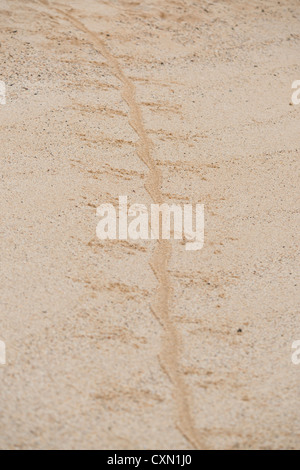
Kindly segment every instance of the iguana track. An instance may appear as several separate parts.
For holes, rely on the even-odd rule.
[[[163,334],[162,349],[160,355],[160,363],[164,372],[169,378],[173,386],[175,401],[177,406],[178,420],[177,427],[193,448],[199,449],[204,447],[204,437],[199,434],[195,428],[189,406],[188,391],[180,370],[180,359],[181,341],[176,327],[171,318],[170,312],[172,293],[172,289],[168,267],[172,251],[171,241],[165,240],[159,240],[150,264],[159,284],[155,301],[151,308],[154,315],[163,328]],[[94,48],[106,59],[110,68],[114,75],[123,84],[122,96],[129,109],[129,122],[139,138],[136,145],[138,157],[148,167],[149,171],[145,187],[154,203],[159,204],[164,203],[161,189],[162,179],[161,171],[157,168],[156,163],[151,154],[153,144],[145,129],[141,109],[136,98],[136,89],[134,83],[123,71],[117,59],[113,56],[104,42],[99,38],[97,34],[90,30],[79,20],[61,7],[59,8],[53,7],[42,1],[37,2],[44,8],[51,9],[76,28],[86,34]]]

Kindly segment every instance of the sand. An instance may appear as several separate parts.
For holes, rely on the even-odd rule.
[[[299,305],[299,128],[300,106],[291,105],[292,83],[299,78],[300,7],[298,0],[228,1],[156,0],[133,1],[115,0],[29,1],[0,0],[0,79],[6,83],[6,105],[0,105],[1,203],[0,339],[6,343],[6,365],[0,365],[0,449],[300,449],[300,367],[291,362],[293,341],[300,340]],[[205,243],[202,251],[186,252],[183,241],[100,241],[96,236],[98,205],[117,202],[120,195],[127,195],[130,203],[205,204]]]

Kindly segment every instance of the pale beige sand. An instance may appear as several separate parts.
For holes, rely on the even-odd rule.
[[[300,449],[300,368],[291,363],[292,342],[300,338],[299,311],[299,106],[291,106],[292,82],[299,79],[300,7],[299,0],[228,1],[156,0],[130,1],[75,0],[70,2],[0,0],[0,79],[7,83],[7,106],[0,106],[1,144],[1,257],[0,288],[1,302],[0,339],[6,341],[7,366],[0,366],[0,447],[7,449],[188,449],[196,448],[229,449]],[[96,206],[115,201],[125,193],[132,202],[202,203],[206,205],[206,241],[202,252],[186,252],[182,242],[99,242],[96,236]]]

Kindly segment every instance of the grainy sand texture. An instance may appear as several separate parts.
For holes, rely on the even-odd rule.
[[[0,80],[6,84],[6,104],[0,104],[1,211],[0,338],[6,345],[6,365],[0,365],[0,449],[300,449],[300,366],[292,362],[292,344],[300,339],[299,256],[299,130],[300,106],[292,103],[292,83],[300,78],[300,0],[196,0],[64,0],[0,0]],[[127,195],[129,203],[205,204],[205,242],[202,251],[185,251],[185,240],[100,240],[96,235],[97,207],[105,203],[117,204],[120,195]]]

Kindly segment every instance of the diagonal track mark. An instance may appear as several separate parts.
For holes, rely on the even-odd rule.
[[[155,301],[152,307],[152,312],[163,328],[163,343],[159,359],[162,369],[172,383],[178,416],[178,428],[181,433],[193,447],[198,449],[203,448],[204,437],[202,434],[200,443],[200,435],[195,428],[188,401],[188,390],[181,374],[179,365],[180,359],[181,341],[175,325],[172,321],[170,313],[172,290],[168,267],[172,251],[171,241],[159,240],[150,264],[159,284]],[[139,137],[137,144],[137,154],[141,161],[148,167],[149,171],[145,187],[154,203],[159,204],[163,203],[163,198],[161,189],[162,179],[161,171],[157,167],[155,161],[152,157],[151,152],[153,145],[147,134],[143,121],[141,109],[137,101],[135,85],[124,73],[117,59],[112,55],[107,47],[97,34],[90,30],[80,21],[69,13],[58,8],[54,8],[59,15],[88,36],[93,46],[107,61],[114,75],[123,84],[122,96],[129,109],[129,123]]]

